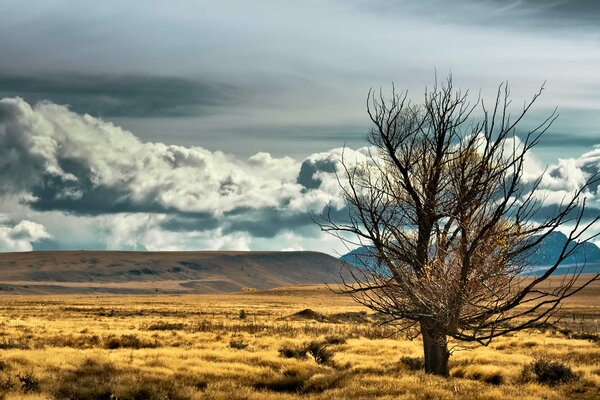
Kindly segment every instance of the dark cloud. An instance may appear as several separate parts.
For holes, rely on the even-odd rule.
[[[159,225],[161,229],[172,232],[188,232],[212,230],[217,228],[221,225],[222,220],[209,214],[199,214],[190,214],[170,215],[165,220],[161,221]]]
[[[333,161],[329,159],[316,160],[308,159],[302,163],[298,177],[296,182],[302,185],[307,189],[317,189],[321,185],[322,181],[319,177],[315,175],[317,172],[334,173],[335,171],[335,165]]]
[[[0,97],[20,96],[30,103],[46,100],[59,104],[68,104],[74,111],[102,117],[175,117],[204,115],[213,112],[218,107],[238,102],[243,94],[240,89],[226,84],[196,81],[189,79],[132,75],[128,76],[90,75],[65,75],[23,76],[7,74],[0,74]]]
[[[299,233],[303,228],[308,227],[315,228],[310,215],[308,212],[293,212],[271,208],[261,210],[248,212],[237,217],[225,218],[223,222],[224,228],[224,233],[242,232],[246,232],[255,237],[268,238],[272,238],[283,231],[292,231]]]

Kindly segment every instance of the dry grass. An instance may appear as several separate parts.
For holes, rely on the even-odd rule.
[[[412,367],[422,355],[421,345],[392,335],[392,331],[375,326],[372,317],[348,299],[333,295],[321,287],[283,289],[261,293],[217,295],[153,296],[91,296],[0,297],[0,398],[9,399],[181,399],[368,399],[495,399],[506,398],[535,399],[600,399],[600,349],[598,342],[578,336],[579,324],[567,326],[567,334],[554,330],[525,332],[499,339],[487,348],[456,349],[451,359],[451,379],[444,379],[426,375]],[[523,379],[523,369],[539,358],[564,363],[580,377],[574,381],[552,385]],[[322,364],[309,354],[307,358],[281,357],[281,347],[300,348],[312,342],[319,343],[334,355]],[[572,305],[591,328],[597,323],[598,301]],[[315,312],[290,316],[307,308]],[[240,309],[245,310],[246,318],[240,319]],[[592,329],[586,331],[588,335],[598,333]]]

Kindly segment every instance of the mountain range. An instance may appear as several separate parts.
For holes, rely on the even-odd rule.
[[[568,237],[561,232],[552,232],[538,245],[536,251],[529,257],[528,262],[530,266],[529,271],[526,275],[538,275],[556,262],[564,246],[568,241]],[[596,273],[600,272],[600,248],[590,241],[582,244],[574,251],[574,253],[565,259],[555,271],[553,275],[564,275],[573,272],[577,265],[581,267],[585,262],[584,273]],[[376,266],[376,253],[374,248],[366,246],[355,249],[339,258],[343,262],[358,266],[360,268]],[[575,244],[572,240],[568,242],[569,250]]]

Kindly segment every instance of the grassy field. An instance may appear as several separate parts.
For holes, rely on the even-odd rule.
[[[564,304],[562,330],[529,331],[498,339],[489,346],[470,349],[456,347],[451,357],[451,379],[429,376],[416,369],[422,355],[421,343],[393,335],[393,331],[377,326],[377,319],[347,298],[333,294],[323,287],[299,287],[260,292],[219,295],[73,296],[0,296],[0,398],[11,399],[367,399],[589,399],[600,398],[600,346],[597,340],[600,288],[596,285]],[[567,383],[548,384],[537,381],[534,375],[522,373],[536,359],[557,361],[572,368],[578,378]]]

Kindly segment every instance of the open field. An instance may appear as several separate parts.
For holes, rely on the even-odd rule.
[[[600,399],[600,346],[593,336],[598,334],[600,285],[596,284],[565,303],[563,326],[571,330],[528,331],[499,339],[486,348],[456,348],[451,358],[451,379],[436,378],[411,369],[422,355],[420,342],[406,340],[376,325],[377,318],[345,297],[332,294],[327,288],[316,286],[290,287],[261,292],[205,295],[172,295],[114,296],[110,295],[0,296],[0,392],[5,399],[337,399],[387,399]],[[553,386],[522,378],[523,367],[541,357],[568,365],[580,376],[577,381]],[[289,353],[312,341],[324,344],[325,354],[315,351],[318,357],[284,358],[279,352],[284,346]],[[240,310],[244,310],[246,318],[240,319]],[[577,335],[583,329],[588,335]]]

